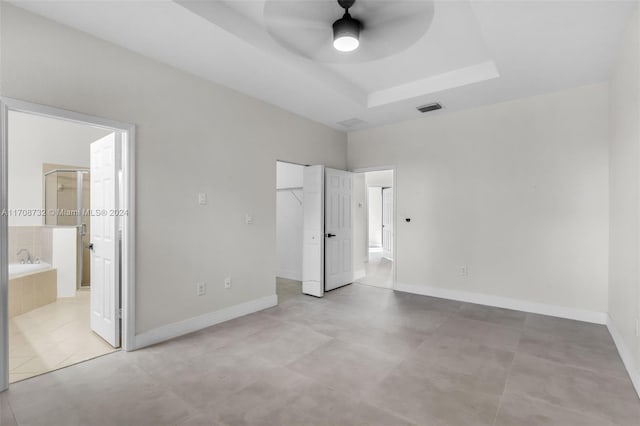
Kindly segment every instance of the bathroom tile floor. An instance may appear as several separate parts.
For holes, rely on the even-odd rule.
[[[322,300],[300,294],[300,283],[278,280],[279,306],[240,318],[148,348],[129,353],[118,352],[14,384],[0,396],[0,419],[5,425],[85,425],[330,425],[549,426],[639,426],[640,400],[634,390],[606,328],[598,325],[397,292],[387,289],[355,284],[329,292]]]
[[[9,375],[10,383],[18,381],[102,355],[112,352],[116,350],[90,330],[90,290],[79,290],[74,298],[62,298],[53,303],[46,305],[10,319],[9,324]]]

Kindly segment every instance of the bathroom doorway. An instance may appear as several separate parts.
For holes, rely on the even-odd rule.
[[[0,337],[0,391],[12,383],[112,352],[122,347],[132,350],[133,310],[133,162],[133,126],[19,101],[2,98],[2,148],[0,158],[5,173],[0,179],[2,193],[0,222],[2,230],[1,248]]]

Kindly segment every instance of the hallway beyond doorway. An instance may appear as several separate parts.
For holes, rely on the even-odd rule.
[[[373,286],[387,288],[392,288],[393,283],[392,274],[392,270],[393,262],[383,256],[382,248],[370,248],[369,253],[369,261],[365,265],[365,269],[366,275],[357,281],[358,283]]]

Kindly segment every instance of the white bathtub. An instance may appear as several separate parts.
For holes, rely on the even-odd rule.
[[[9,279],[14,278],[20,276],[28,275],[37,272],[51,269],[53,267],[47,263],[39,263],[37,264],[9,264],[8,269]]]

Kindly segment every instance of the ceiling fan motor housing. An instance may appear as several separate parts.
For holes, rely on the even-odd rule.
[[[352,18],[347,12],[344,16],[333,23],[334,38],[338,38],[342,36],[351,36],[359,39],[359,35],[362,25],[359,20]]]
[[[343,8],[346,9],[348,9],[352,7],[355,2],[355,0],[338,0],[339,5]]]

